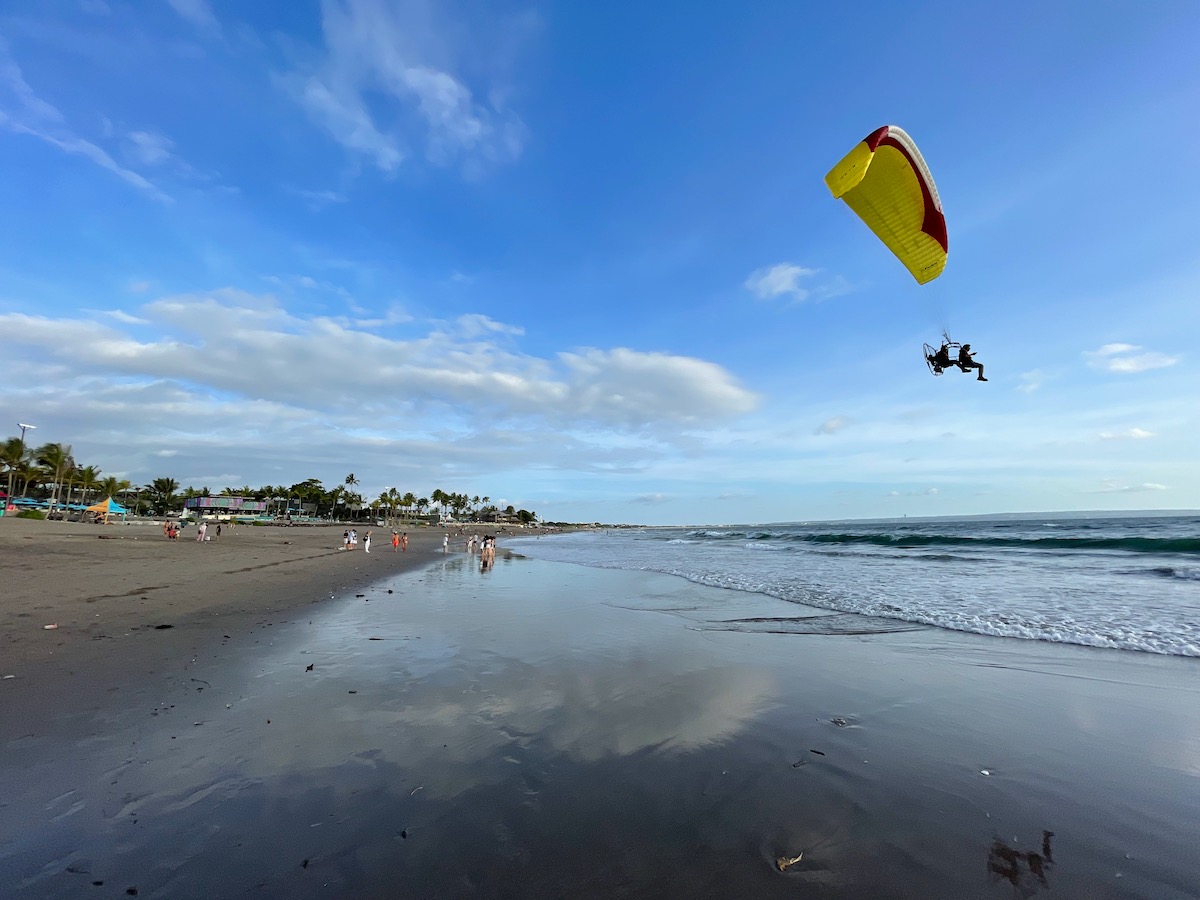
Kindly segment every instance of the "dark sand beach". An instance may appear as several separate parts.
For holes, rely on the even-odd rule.
[[[980,637],[920,627],[888,634],[747,634],[713,626],[744,600],[666,575],[587,569],[502,553],[487,573],[466,553],[440,554],[440,532],[417,532],[404,560],[383,543],[366,556],[337,551],[341,530],[257,529],[226,544],[159,546],[157,534],[123,541],[47,536],[35,523],[0,523],[1,626],[0,685],[0,895],[17,897],[288,897],[453,897],[1192,898],[1200,896],[1200,867],[1194,852],[1200,814],[1200,667],[1191,659]]]

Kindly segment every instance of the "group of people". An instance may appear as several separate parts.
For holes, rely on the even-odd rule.
[[[481,571],[487,570],[494,564],[496,548],[496,537],[491,535],[483,536],[473,535],[467,539],[467,552],[473,554],[478,550],[480,557]]]
[[[343,538],[343,550],[353,550],[357,548],[358,542],[358,534],[357,530],[352,528],[344,531]],[[369,553],[370,535],[370,530],[365,534],[365,550]]]
[[[958,367],[962,372],[966,373],[973,369],[978,369],[977,381],[988,381],[984,374],[984,368],[983,364],[976,362],[969,343],[962,344],[956,360],[951,358],[949,343],[944,340],[939,350],[927,357],[936,374],[940,374],[945,370],[951,367]]]
[[[176,522],[168,520],[163,523],[164,537],[169,540],[177,541],[183,528],[183,522]],[[213,538],[209,533],[208,522],[202,521],[197,525],[195,542],[204,542]],[[223,524],[219,522],[215,525],[214,531],[215,539],[219,540],[222,534]]]
[[[406,552],[408,548],[408,537],[406,532],[400,533],[393,529],[391,541],[394,552],[401,551]]]

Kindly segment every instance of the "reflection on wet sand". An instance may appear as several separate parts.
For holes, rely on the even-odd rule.
[[[945,662],[946,653],[913,652],[929,639],[914,634],[858,635],[751,634],[694,630],[690,611],[718,607],[725,596],[666,576],[600,571],[502,557],[484,574],[470,558],[452,558],[246,637],[240,646],[198,654],[152,702],[97,710],[73,723],[72,741],[17,748],[28,763],[0,806],[0,892],[35,898],[91,896],[92,884],[161,897],[472,897],[533,896],[921,898],[980,897],[1046,887],[1053,863],[1048,832],[1041,850],[995,841],[983,870],[980,852],[995,833],[1025,833],[1046,823],[1076,839],[1055,870],[1055,897],[1179,896],[1194,866],[1171,827],[1193,809],[1194,788],[1158,771],[1154,819],[1105,823],[1140,853],[1120,885],[1086,881],[1108,851],[1109,832],[1078,841],[1098,807],[1118,810],[1128,798],[1112,770],[1113,749],[1138,723],[1108,716],[1094,739],[1060,728],[1061,716],[1028,703],[1033,674]],[[1056,708],[1112,702],[1113,684],[1076,679],[1055,688]],[[1141,691],[1127,707],[1155,714],[1164,694]],[[1088,797],[1071,773],[1087,768],[1099,787]],[[1020,727],[1037,732],[1036,743],[1013,739]]]
[[[1037,894],[1039,887],[1049,888],[1046,871],[1054,864],[1051,846],[1052,832],[1043,830],[1041,852],[1017,850],[998,838],[994,841],[988,853],[988,871],[995,880],[1004,880],[1013,886],[1021,897],[1027,898]]]

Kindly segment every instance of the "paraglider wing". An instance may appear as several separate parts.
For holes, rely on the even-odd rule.
[[[878,129],[857,145],[826,175],[825,180],[834,197],[843,200],[902,262],[919,283],[924,284],[940,275],[946,265],[948,244],[946,225],[937,190],[925,162],[912,139],[898,126],[885,126]]]

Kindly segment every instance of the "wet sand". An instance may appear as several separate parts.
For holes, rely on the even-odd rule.
[[[343,592],[310,573],[288,581],[289,607],[220,606],[222,620],[246,627],[213,631],[216,606],[179,616],[177,627],[107,646],[124,650],[94,657],[81,692],[36,685],[48,662],[28,655],[28,669],[0,685],[0,894],[21,897],[143,896],[388,897],[819,897],[823,898],[1194,897],[1200,895],[1200,865],[1193,861],[1200,785],[1200,667],[1192,660],[959,635],[931,629],[872,635],[750,634],[729,630],[725,619],[771,614],[771,603],[646,573],[593,570],[504,555],[485,573],[467,555],[425,552],[423,568],[349,575]],[[176,653],[147,668],[147,641],[182,637]]]
[[[359,550],[342,551],[343,526],[267,527],[225,525],[219,540],[210,526],[208,542],[195,541],[196,529],[190,526],[176,542],[168,541],[157,523],[101,526],[0,517],[0,652],[9,669],[29,661],[90,659],[93,651],[123,653],[122,640],[164,624],[198,623],[230,616],[276,613],[304,606],[394,572],[412,568],[427,561],[431,552],[441,552],[442,530],[424,527],[408,528],[409,552],[392,554],[389,529],[374,528],[371,554],[363,553],[362,539],[367,529],[359,525]]]

